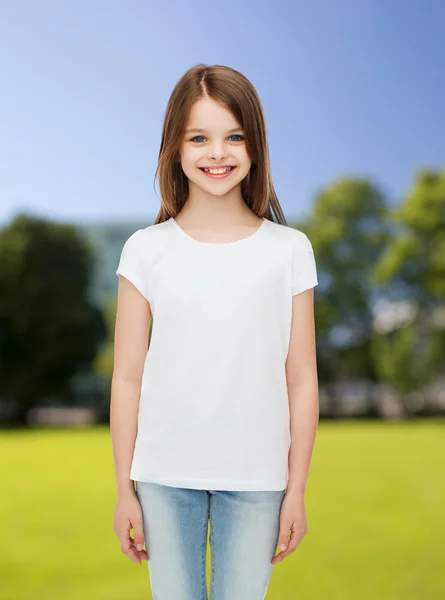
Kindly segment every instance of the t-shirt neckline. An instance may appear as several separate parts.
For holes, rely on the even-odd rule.
[[[237,246],[246,243],[251,240],[257,237],[260,233],[265,228],[265,224],[267,220],[265,217],[262,217],[262,222],[260,226],[250,235],[240,239],[229,242],[206,242],[197,240],[193,238],[184,231],[179,225],[174,218],[175,217],[170,217],[169,220],[172,224],[175,229],[185,238],[190,242],[198,246],[216,247]]]

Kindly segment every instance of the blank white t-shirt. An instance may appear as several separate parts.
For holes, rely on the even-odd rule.
[[[148,301],[154,318],[151,342],[145,359],[138,415],[138,427],[130,475],[131,479],[178,487],[213,490],[283,490],[287,487],[290,438],[289,405],[285,369],[285,363],[289,347],[293,296],[318,284],[314,255],[310,241],[302,231],[265,219],[253,235],[234,242],[222,243],[201,242],[193,239],[170,217],[165,221],[136,231],[125,242],[116,273],[125,276]]]

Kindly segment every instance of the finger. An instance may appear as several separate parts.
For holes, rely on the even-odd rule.
[[[278,543],[280,551],[284,551],[287,549],[288,543],[289,531],[290,527],[283,527],[280,531],[280,533],[278,539]]]
[[[287,551],[281,551],[272,559],[271,563],[274,564],[281,562],[285,558],[291,553],[289,550],[285,550]]]
[[[283,538],[283,536],[280,532],[279,541],[278,539],[279,545],[279,549],[278,554],[277,554],[272,558],[271,563],[273,564],[277,564],[275,563],[280,562],[282,556],[287,548],[287,542],[286,538]]]
[[[301,535],[297,535],[296,531],[292,530],[287,549],[288,553],[292,553],[297,547],[302,538],[302,536]]]
[[[144,541],[144,536],[141,534],[135,534],[134,537],[134,539],[131,539],[131,541],[134,545],[134,546],[138,551],[142,551],[145,542]]]
[[[140,553],[136,548],[134,544],[134,540],[129,535],[124,541],[122,545],[122,552],[131,560],[137,564],[141,564],[141,560]]]
[[[298,540],[296,531],[291,531],[291,535],[285,550],[281,550],[272,560],[270,563],[275,564],[282,561],[294,551],[298,545]]]
[[[277,555],[273,557],[273,558],[271,562],[272,564],[276,564],[277,563],[284,559],[286,555],[287,555],[285,551],[279,551]]]
[[[139,550],[135,544],[134,545],[134,540],[131,540],[132,544],[132,548],[137,554],[140,558],[142,560],[147,560],[148,562],[148,554],[147,550],[143,549]]]
[[[129,559],[138,564],[141,564],[141,558],[140,558],[138,553],[130,544],[127,548],[127,546],[122,547],[122,551]]]
[[[142,522],[137,522],[133,524],[134,536],[134,543],[136,547],[139,551],[143,550],[143,546],[145,542]]]

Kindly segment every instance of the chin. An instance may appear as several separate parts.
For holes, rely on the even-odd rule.
[[[225,196],[235,188],[236,188],[238,184],[234,184],[236,185],[232,185],[225,187],[227,188],[221,188],[215,189],[215,187],[209,186],[208,187],[196,186],[197,187],[202,190],[206,192],[206,193],[216,197]]]

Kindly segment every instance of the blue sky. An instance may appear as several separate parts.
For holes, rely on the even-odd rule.
[[[397,202],[410,186],[417,170],[422,167],[443,168],[445,160],[445,38],[443,31],[445,4],[439,0],[316,0],[277,2],[229,0],[223,3],[95,0],[6,0],[0,3],[0,65],[3,87],[0,97],[0,223],[6,223],[21,210],[58,220],[89,221],[153,221],[161,205],[153,187],[164,110],[173,87],[186,70],[197,63],[230,65],[245,74],[258,90],[266,115],[273,181],[287,220],[306,216],[316,191],[341,176],[370,176],[392,202]]]

